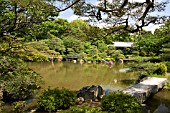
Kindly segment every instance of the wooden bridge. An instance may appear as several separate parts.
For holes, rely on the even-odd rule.
[[[161,89],[163,88],[166,82],[166,78],[159,78],[153,77],[149,77],[147,78],[141,82],[137,84],[131,86],[123,90],[124,93],[129,94],[133,96],[138,99],[141,103],[145,102],[150,96],[155,94],[156,93]]]

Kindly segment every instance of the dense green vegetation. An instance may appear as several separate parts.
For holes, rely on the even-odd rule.
[[[79,19],[69,22],[63,19],[57,18],[60,10],[52,5],[54,0],[0,0],[0,88],[3,92],[3,96],[2,103],[0,100],[0,108],[3,102],[15,102],[14,105],[15,106],[14,111],[19,112],[23,112],[22,109],[25,105],[23,100],[27,99],[35,94],[36,90],[40,88],[41,78],[39,75],[27,67],[25,61],[38,62],[51,61],[53,58],[62,59],[63,56],[77,56],[86,60],[93,61],[99,61],[102,59],[116,61],[120,59],[127,58],[136,60],[140,65],[135,64],[132,68],[137,71],[141,71],[141,75],[151,76],[152,75],[165,75],[167,70],[170,71],[170,45],[170,20],[166,20],[164,24],[152,34],[151,32],[144,30],[141,28],[149,24],[147,22],[156,22],[156,17],[147,16],[143,12],[140,18],[138,18],[142,25],[136,25],[136,29],[134,29],[126,22],[129,18],[122,22],[122,26],[117,26],[110,29],[101,28],[90,25],[85,21]],[[64,97],[67,95],[73,95],[68,91],[55,89],[54,91],[49,89],[48,95],[41,96],[39,103],[40,107],[44,107],[43,109],[47,111],[56,111],[61,108],[65,109],[72,105],[72,100]],[[134,42],[136,44],[131,48],[115,48],[111,42],[116,41]],[[124,9],[127,4],[121,4],[121,13],[119,9],[115,9],[116,12],[109,17],[119,17],[123,18],[123,15],[129,15]],[[78,3],[80,1],[77,1],[78,4],[73,7],[75,14],[81,15],[92,8],[89,8],[81,12],[80,11],[84,4]],[[99,20],[101,20],[101,11],[106,12],[106,1],[104,1],[105,7],[103,10],[101,2],[97,15],[92,15]],[[150,9],[153,5],[153,2],[146,0],[145,7]],[[128,6],[132,10],[142,5],[138,3],[135,3]],[[159,4],[155,6],[163,10],[165,3],[163,5]],[[46,100],[49,100],[49,94],[51,100],[47,106]],[[68,103],[62,103],[66,100]],[[62,95],[65,99],[62,100]],[[52,104],[54,100],[55,105]],[[69,1],[65,1],[66,4]],[[148,57],[145,60],[144,57]],[[62,94],[66,92],[66,95]],[[71,0],[73,4],[75,3]],[[149,21],[145,19],[148,18]],[[57,1],[63,2],[59,0]],[[146,13],[150,10],[146,11]]]
[[[101,107],[103,111],[113,112],[118,113],[142,113],[142,111],[140,103],[133,97],[129,95],[125,94],[121,92],[113,92],[115,93],[111,93],[105,96],[104,97],[101,102]]]
[[[56,88],[54,89],[49,89],[43,92],[42,96],[40,96],[38,103],[38,105],[40,108],[41,109],[44,111],[48,111],[48,112],[60,110],[64,110],[69,108],[71,106],[75,104],[76,100],[76,94],[73,92],[63,88],[64,89],[59,90],[61,89]]]

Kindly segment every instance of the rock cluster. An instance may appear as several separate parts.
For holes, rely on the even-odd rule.
[[[105,94],[103,88],[99,85],[94,85],[90,86],[86,86],[80,89],[77,94],[78,100],[79,102],[94,101],[100,101],[103,97]]]

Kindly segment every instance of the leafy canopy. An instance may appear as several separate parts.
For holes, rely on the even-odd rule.
[[[71,8],[74,10],[74,14],[82,16],[87,17],[94,22],[102,22],[107,23],[111,27],[115,27],[117,28],[111,30],[113,31],[117,31],[121,29],[123,29],[129,32],[136,32],[140,30],[142,30],[143,27],[147,26],[152,23],[155,24],[159,24],[163,22],[163,21],[167,19],[167,16],[155,15],[152,14],[152,12],[161,12],[165,10],[166,4],[168,4],[168,0],[166,1],[157,2],[156,0],[144,0],[142,3],[140,0],[136,1],[130,0],[109,0],[111,1],[105,0],[98,0],[94,1],[86,0],[55,0],[60,4],[55,7],[57,7],[57,11],[60,12],[68,9]],[[121,27],[116,27],[119,26]]]

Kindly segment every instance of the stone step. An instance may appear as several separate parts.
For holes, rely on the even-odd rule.
[[[131,95],[138,99],[141,103],[145,102],[151,95],[153,95],[159,91],[159,90],[163,88],[166,83],[166,78],[165,78],[149,77],[147,78],[141,82],[137,84],[131,86],[123,90],[124,93]]]

